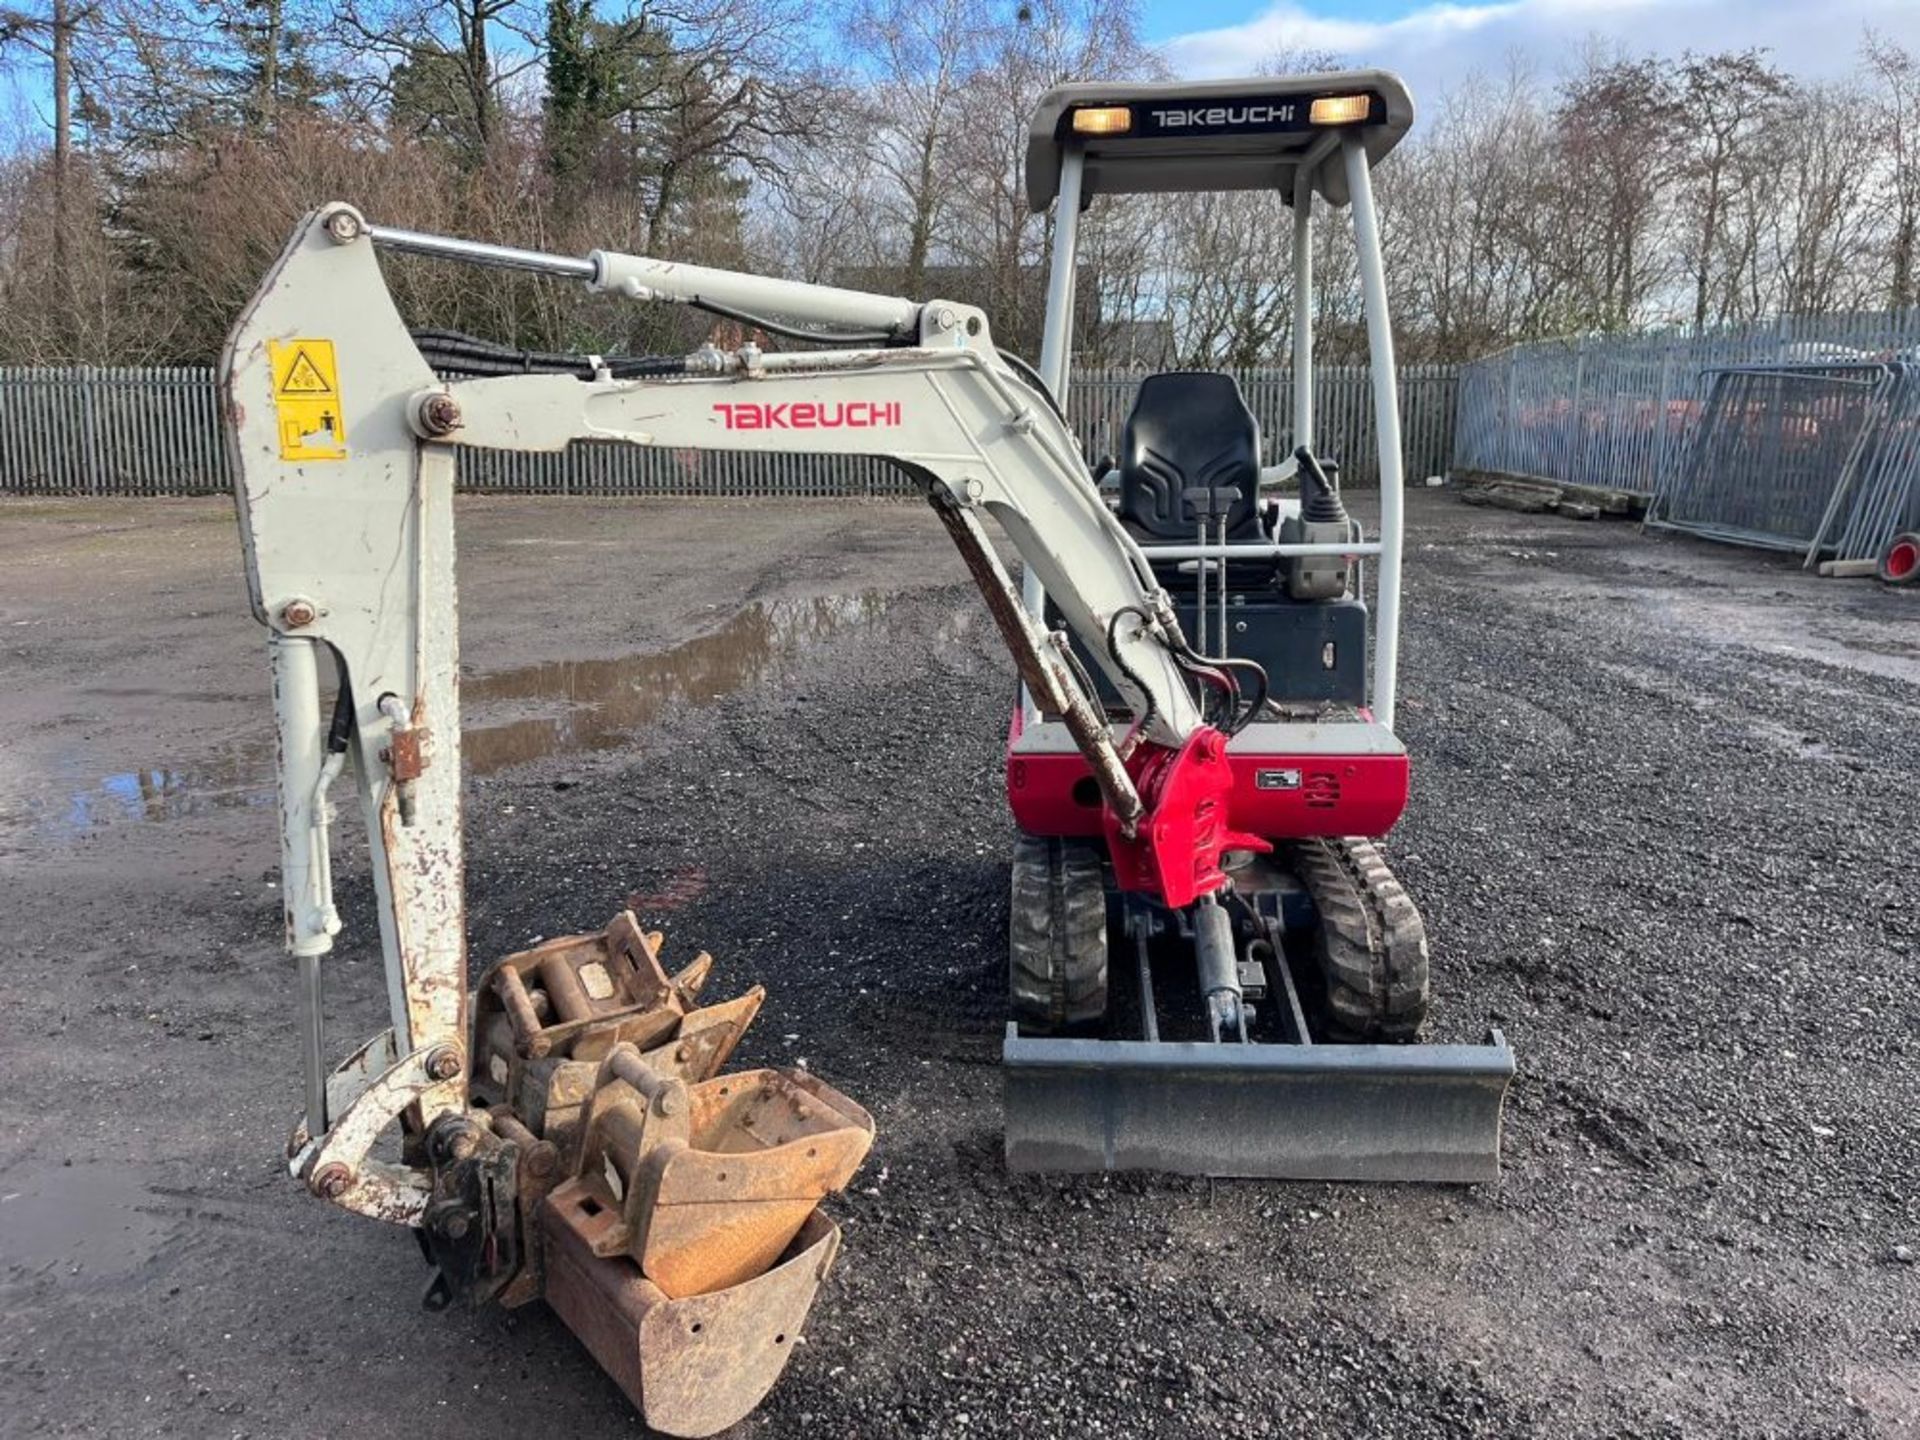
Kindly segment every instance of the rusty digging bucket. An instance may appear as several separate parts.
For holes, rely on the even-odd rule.
[[[597,1257],[593,1246],[618,1220],[578,1186],[568,1185],[549,1196],[541,1214],[547,1249],[547,1302],[631,1400],[651,1429],[673,1436],[708,1437],[742,1420],[777,1382],[841,1242],[838,1227],[816,1210],[810,1214],[781,1262],[746,1282],[709,1294],[670,1300],[630,1259]]]
[[[690,1080],[704,1080],[719,1072],[766,999],[758,985],[731,1001],[696,1009],[697,998],[711,972],[712,958],[703,952],[672,977],[660,965],[661,933],[643,931],[632,912],[622,912],[602,932],[560,938],[500,961],[484,975],[475,995],[473,1097],[482,1105],[510,1107],[529,1127],[570,1157],[576,1149],[580,1116],[604,1058],[617,1043],[637,1044],[651,1068]]]
[[[818,1212],[819,1201],[849,1182],[872,1142],[873,1122],[865,1110],[804,1071],[752,1070],[692,1084],[652,1068],[637,1047],[622,1044],[604,1061],[587,1111],[575,1177],[548,1196],[541,1217],[548,1251],[547,1300],[658,1430],[681,1436],[710,1435],[747,1415],[778,1377],[839,1245],[839,1231]]]
[[[475,1104],[493,1111],[495,1132],[540,1141],[556,1161],[538,1181],[523,1172],[518,1195],[527,1260],[501,1299],[510,1305],[542,1295],[658,1432],[689,1437],[710,1435],[743,1419],[778,1380],[839,1248],[839,1230],[817,1207],[849,1182],[873,1142],[874,1122],[863,1108],[805,1071],[770,1070],[718,1073],[765,999],[758,986],[731,1002],[700,1008],[695,1003],[712,963],[704,954],[673,977],[658,964],[659,941],[626,912],[598,934],[567,937],[507,958],[483,976],[474,1007]]]

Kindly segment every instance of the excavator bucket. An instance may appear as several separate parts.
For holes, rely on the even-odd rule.
[[[597,1204],[583,1187],[570,1184],[548,1197],[540,1217],[550,1264],[545,1297],[552,1308],[626,1394],[651,1429],[673,1436],[706,1437],[737,1423],[752,1410],[777,1381],[801,1334],[816,1293],[840,1247],[839,1229],[817,1210],[810,1215],[779,1262],[753,1278],[719,1291],[672,1300],[626,1255],[603,1257],[595,1249],[620,1218]]]
[[[502,960],[483,976],[475,999],[472,1101],[486,1122],[446,1121],[437,1148],[450,1159],[435,1199],[458,1201],[466,1173],[487,1177],[484,1192],[513,1216],[488,1233],[440,1234],[429,1216],[444,1274],[453,1255],[512,1255],[511,1273],[461,1279],[462,1293],[491,1296],[509,1307],[543,1297],[660,1433],[708,1436],[744,1418],[779,1377],[839,1247],[839,1232],[817,1206],[851,1179],[872,1143],[874,1124],[864,1109],[805,1071],[720,1072],[766,997],[759,986],[726,1003],[696,1005],[713,962],[704,954],[673,976],[659,965],[660,938],[624,912],[599,933],[564,937]]]
[[[672,1435],[702,1436],[724,1428],[748,1413],[778,1377],[839,1244],[838,1230],[817,1211],[820,1200],[848,1183],[872,1143],[873,1121],[862,1108],[806,1072],[762,1070],[722,1076],[692,1085],[624,1042],[601,1065],[581,1130],[574,1177],[545,1197],[541,1213],[549,1303],[636,1403],[650,1427]]]
[[[720,1077],[692,1087],[654,1071],[629,1047],[610,1055],[595,1090],[582,1144],[578,1182],[597,1203],[622,1217],[598,1241],[601,1254],[629,1253],[651,1281],[674,1299],[724,1289],[765,1270],[786,1248],[825,1195],[843,1188],[864,1158],[873,1137],[873,1123],[866,1111],[804,1071],[761,1070]]]

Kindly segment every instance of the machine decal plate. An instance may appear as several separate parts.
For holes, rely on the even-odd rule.
[[[281,459],[293,461],[336,461],[348,458],[334,345],[330,339],[300,338],[268,342]]]
[[[1269,791],[1286,790],[1297,790],[1301,788],[1303,778],[1301,770],[1296,768],[1263,768],[1255,772],[1255,785],[1257,789]]]
[[[772,403],[716,403],[711,408],[728,430],[786,429],[800,430],[849,428],[857,429],[898,427],[902,421],[902,402],[819,402],[799,401]]]
[[[1112,137],[1116,143],[1131,139],[1154,139],[1282,133],[1321,129],[1310,120],[1313,94],[1209,99],[1205,101],[1173,104],[1148,102],[1132,104],[1132,127],[1125,134]],[[1376,122],[1383,118],[1383,107],[1377,96],[1369,96],[1369,121]]]

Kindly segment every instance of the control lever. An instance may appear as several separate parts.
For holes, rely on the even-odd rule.
[[[1195,515],[1197,526],[1197,544],[1203,549],[1209,544],[1208,523],[1213,521],[1218,534],[1215,543],[1225,546],[1227,519],[1241,492],[1233,487],[1189,487],[1182,491],[1183,498]],[[1202,656],[1208,656],[1208,597],[1207,576],[1211,561],[1203,555],[1196,560],[1196,635],[1193,648]],[[1218,636],[1221,656],[1226,654],[1226,603],[1225,560],[1223,555],[1220,560]]]
[[[1301,511],[1283,522],[1280,537],[1283,543],[1339,543],[1353,539],[1353,525],[1339,493],[1336,466],[1322,461],[1304,444],[1293,452],[1301,485]],[[1297,600],[1334,599],[1347,592],[1350,579],[1349,558],[1337,557],[1294,557],[1288,564],[1288,592]]]
[[[1341,498],[1338,481],[1339,466],[1333,462],[1323,462],[1304,444],[1296,450],[1295,456],[1302,481],[1302,498],[1301,519],[1307,523],[1343,524],[1349,521]]]

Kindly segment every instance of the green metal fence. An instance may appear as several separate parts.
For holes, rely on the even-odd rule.
[[[52,367],[0,369],[0,493],[39,495],[188,495],[225,491],[228,479],[211,369]],[[467,491],[595,496],[826,497],[902,496],[914,493],[911,481],[883,462],[861,458],[666,449],[599,442],[578,444],[560,455],[462,449],[460,483]],[[1346,484],[1364,487],[1378,484],[1371,383],[1365,367],[1325,367],[1316,375],[1317,449],[1343,463]],[[1414,478],[1443,470],[1452,447],[1455,373],[1453,367],[1407,367],[1400,376],[1406,474]],[[1091,456],[1119,452],[1124,421],[1141,377],[1136,373],[1077,373],[1069,388],[1069,417]],[[1277,461],[1290,445],[1292,390],[1288,369],[1266,368],[1234,372],[1261,426],[1267,462]]]

